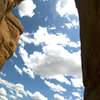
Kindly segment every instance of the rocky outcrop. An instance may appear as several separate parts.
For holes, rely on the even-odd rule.
[[[0,0],[0,71],[3,65],[7,60],[7,59],[11,57],[16,49],[20,34],[24,33],[23,32],[23,28],[20,22],[11,12],[15,6],[16,7],[19,3],[22,3],[20,2],[24,0]]]
[[[100,100],[100,94],[99,96],[100,92],[100,0],[75,0],[77,8],[78,8],[80,23],[80,33],[81,45],[81,49],[82,55],[81,53],[82,59],[82,66],[83,78],[83,82],[85,87],[84,96],[84,100]]]

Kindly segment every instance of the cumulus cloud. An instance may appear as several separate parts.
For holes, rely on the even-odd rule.
[[[56,5],[56,10],[58,14],[62,17],[64,17],[70,22],[66,23],[65,22],[65,26],[69,29],[75,28],[75,29],[79,28],[79,25],[78,14],[74,0],[58,0],[57,4]]]
[[[56,85],[53,83],[49,83],[51,82],[44,80],[46,81],[44,81],[46,85],[50,87],[52,91],[59,92],[66,92],[67,90],[61,86],[60,85]]]
[[[64,100],[66,99],[62,96],[57,94],[54,94],[54,100]]]
[[[77,10],[75,4],[74,0],[58,0],[57,4],[56,5],[56,10],[59,14],[61,17],[67,16],[68,17],[70,15],[78,16]]]
[[[22,75],[22,70],[16,65],[14,65],[14,67],[19,74]]]
[[[45,78],[54,77],[52,76],[61,75],[71,75],[79,78],[80,76],[81,78],[81,64],[80,55],[80,51],[71,53],[67,51],[64,47],[66,46],[73,47],[75,48],[80,47],[80,42],[74,42],[69,39],[65,34],[57,33],[59,34],[49,34],[47,28],[39,27],[39,28],[36,33],[32,33],[31,35],[32,35],[31,37],[29,33],[27,33],[23,34],[20,39],[20,45],[22,42],[22,46],[19,47],[19,51],[20,55],[22,58],[24,62],[26,67],[28,68],[25,68],[32,71],[36,74],[40,75]],[[37,46],[41,44],[42,46],[42,52],[35,51],[31,54],[27,54],[29,53],[24,49],[24,43],[28,43],[28,44],[32,43]],[[26,72],[25,70],[24,72]],[[33,37],[35,38],[32,38]]]
[[[71,41],[66,34],[59,33],[55,34],[50,34],[48,33],[48,29],[45,27],[43,27],[39,26],[39,29],[34,33],[29,34],[31,33],[25,33],[21,35],[19,42],[23,47],[25,42],[26,43],[31,44],[32,43],[36,46],[41,44],[50,45],[59,45],[73,47],[77,48],[80,47],[80,42],[79,41],[77,42]],[[31,34],[31,38],[30,36]]]
[[[69,85],[71,85],[71,83],[63,76],[67,76],[67,75],[76,77],[76,78],[80,79],[82,78],[81,67],[80,50],[76,52],[71,53],[66,50],[65,47],[67,46],[76,48],[80,47],[80,43],[79,41],[77,42],[71,41],[66,34],[59,33],[55,34],[50,33],[49,35],[48,30],[48,29],[44,27],[39,27],[39,29],[34,33],[25,33],[21,36],[20,41],[19,53],[22,58],[22,59],[24,62],[25,68],[24,66],[23,71],[29,75],[30,77],[33,76],[34,76],[34,74],[40,75],[41,77],[51,79],[55,79],[60,82],[63,82]],[[35,44],[33,45],[37,46],[41,45],[42,47],[42,52],[36,51],[32,52],[34,53],[29,54],[28,51],[25,50],[24,45],[26,43],[31,44]],[[55,85],[55,84],[52,83],[52,85],[49,82],[45,81],[47,85],[48,83],[49,85],[49,87]],[[50,88],[53,90],[54,92],[54,88]],[[72,81],[74,87],[75,86],[73,82]],[[80,82],[82,83],[81,80]],[[58,89],[57,91],[59,91]]]
[[[46,45],[48,46],[44,46],[43,49],[43,53],[39,52],[35,52],[32,54],[28,55],[27,51],[22,47],[20,48],[19,52],[22,58],[25,63],[26,66],[32,70],[33,70],[34,73],[43,76],[41,77],[45,77],[48,78],[52,76],[61,74],[62,75],[70,75],[78,77],[81,77],[81,72],[80,61],[81,63],[80,58],[80,50],[79,52],[71,53],[70,53],[61,46],[59,45]]]
[[[27,16],[32,17],[34,14],[33,10],[37,7],[36,6],[33,2],[33,0],[27,0],[23,1],[18,7],[18,10],[20,17]]]

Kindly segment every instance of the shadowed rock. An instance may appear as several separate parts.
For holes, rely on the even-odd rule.
[[[24,0],[0,0],[0,71],[3,65],[7,60],[7,59],[11,57],[16,49],[19,38],[19,37],[23,32],[23,28],[20,22],[11,12],[14,8],[15,7],[23,1]]]
[[[82,59],[82,64],[83,80],[85,88],[84,95],[84,100],[100,100],[100,94],[99,96],[100,92],[100,0],[75,0],[77,8],[78,8],[80,23],[80,35],[81,43],[81,47],[82,55],[81,53]]]

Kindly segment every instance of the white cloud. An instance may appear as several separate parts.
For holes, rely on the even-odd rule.
[[[19,52],[21,57],[24,62],[24,65],[27,66],[23,68],[23,71],[27,73],[28,75],[33,76],[35,74],[40,75],[42,77],[51,79],[55,79],[59,81],[60,82],[65,82],[65,83],[70,85],[70,83],[64,76],[65,74],[65,76],[69,75],[73,76],[77,78],[82,78],[81,67],[81,62],[80,51],[71,53],[67,51],[64,47],[65,46],[73,47],[75,48],[80,47],[80,43],[79,41],[77,42],[71,41],[67,36],[67,35],[61,33],[53,34],[49,34],[47,28],[39,27],[39,29],[35,32],[37,33],[24,33],[21,37],[20,41],[23,41],[20,43],[23,43],[22,46],[19,47]],[[33,53],[29,54],[28,53],[24,48],[24,43],[33,44],[37,46],[41,44],[42,46],[42,52],[34,51]],[[58,78],[61,77],[61,79]],[[30,69],[30,73],[29,71]]]
[[[45,2],[49,0],[43,0]]]
[[[12,95],[9,95],[9,98],[12,100],[16,100],[17,99],[16,96]]]
[[[56,35],[57,34],[49,34],[47,30],[47,28],[39,27],[39,28],[35,34],[34,35],[34,44],[37,45],[42,44],[40,43],[45,43],[46,45],[50,44],[54,45],[55,44],[59,44],[64,45],[64,46],[68,44],[69,40],[70,41],[68,37],[66,37],[66,35],[60,33]]]
[[[79,26],[79,21],[73,20],[69,23],[65,23],[65,26],[70,29],[74,27],[75,28],[77,29]]]
[[[23,98],[23,95],[17,92],[16,95],[17,97],[22,98]]]
[[[77,97],[80,97],[80,94],[77,92],[72,92],[73,95]]]
[[[48,98],[44,96],[39,92],[37,91],[33,94],[28,91],[27,90],[28,95],[35,100],[48,100]]]
[[[20,41],[22,41],[22,46],[19,47],[19,51],[20,55],[22,58],[24,62],[27,67],[27,70],[29,70],[29,69],[35,73],[36,74],[40,75],[45,78],[47,78],[55,76],[60,74],[61,75],[71,75],[77,77],[81,77],[81,66],[80,51],[72,53],[68,52],[64,47],[65,46],[73,47],[75,48],[80,47],[80,42],[74,42],[69,39],[65,34],[57,33],[59,34],[49,34],[47,30],[47,28],[39,27],[39,31],[38,29],[36,33],[28,34],[30,33],[24,33],[21,37]],[[28,54],[28,53],[24,48],[23,42],[24,43],[32,43],[36,45],[44,44],[46,44],[41,46],[43,46],[42,48],[43,52],[42,53],[40,52],[34,51],[33,54]],[[34,37],[35,38],[30,38],[30,37]],[[28,71],[23,71],[26,72]]]
[[[7,96],[6,90],[5,89],[1,87],[0,90],[0,95],[5,96]]]
[[[23,71],[26,73],[33,79],[35,76],[34,77],[34,72],[29,68],[27,68],[23,67]]]
[[[76,97],[76,99],[74,100],[83,100],[83,98],[80,94],[80,92],[72,92],[72,95]]]
[[[77,10],[75,4],[74,0],[58,0],[57,4],[56,5],[56,10],[60,15],[62,17],[72,15],[78,16]]]
[[[7,94],[6,90],[2,87],[0,89],[0,100],[8,100],[6,96],[7,96]]]
[[[0,100],[8,100],[7,97],[3,96],[0,95]]]
[[[38,44],[45,43],[47,45],[58,45],[59,44],[63,46],[67,46],[67,45],[71,47],[74,47],[75,44],[75,47],[79,47],[80,45],[76,43],[78,42],[74,42],[69,39],[67,35],[61,33],[53,34],[49,34],[47,28],[39,27],[39,28],[35,34],[34,32],[34,40],[33,41],[35,45],[40,45]],[[74,43],[74,45],[70,45],[73,43]],[[31,39],[31,41],[32,41],[32,40]]]
[[[46,81],[44,81],[46,85],[50,87],[52,91],[59,92],[66,92],[66,89],[59,85],[55,85],[54,83],[49,83],[51,82],[44,80]]]
[[[22,58],[25,63],[26,66],[32,70],[33,70],[34,73],[40,75],[45,78],[47,78],[57,75],[61,74],[62,75],[71,75],[77,77],[81,77],[81,68],[80,64],[81,66],[80,61],[81,63],[80,58],[80,50],[79,52],[71,53],[70,53],[61,46],[59,45],[46,45],[48,46],[44,46],[43,49],[43,53],[38,52],[34,52],[33,54],[28,55],[27,51],[22,47],[21,46],[19,52]]]
[[[27,16],[32,17],[34,14],[33,10],[37,7],[36,6],[33,2],[33,0],[25,0],[18,6],[18,10],[20,17]]]
[[[22,95],[28,96],[27,95],[27,94],[25,90],[24,91],[24,86],[23,85],[19,83],[15,84],[9,82],[0,78],[0,84],[1,84],[10,90],[10,93],[12,90],[12,93],[20,94],[21,94],[20,97]],[[18,94],[18,96],[16,96],[16,98],[20,96]],[[12,94],[14,95],[16,94]],[[2,100],[2,99],[1,98],[1,100]]]
[[[69,81],[62,75],[54,75],[56,76],[47,77],[50,79],[55,79],[60,82],[63,83],[63,82],[69,85],[71,85],[70,81]]]
[[[65,98],[64,97],[57,94],[54,94],[54,100],[65,100]]]
[[[17,58],[17,56],[15,52],[14,52],[13,56]]]
[[[10,89],[9,88],[9,92],[13,95],[14,95],[14,91]]]
[[[29,44],[34,43],[34,42],[33,38],[27,37],[34,34],[26,33],[28,32],[24,33],[20,36],[19,44],[22,44],[20,45],[24,47],[25,43],[24,45],[24,42]]]
[[[49,30],[55,30],[57,28],[55,27],[48,27]]]
[[[6,77],[6,74],[2,72],[0,72],[0,76],[1,75],[4,77]]]
[[[40,92],[36,91],[36,92],[32,94],[29,90],[25,91],[24,86],[22,84],[18,83],[17,84],[11,83],[7,81],[2,79],[1,77],[0,80],[0,84],[6,87],[7,89],[8,87],[8,89],[11,94],[7,94],[5,89],[1,87],[0,90],[0,100],[8,100],[8,98],[13,100],[17,100],[18,98],[23,99],[23,96],[27,96],[27,95],[31,97],[32,99],[37,100],[48,100],[47,97],[43,96]]]
[[[69,47],[73,47],[76,48],[80,47],[80,41],[76,42],[71,42],[69,43]]]
[[[8,94],[7,94],[5,89],[1,87],[0,90],[0,100],[8,100],[8,98],[13,100],[17,100],[18,98],[23,99],[23,96],[27,96],[28,95],[35,100],[49,100],[45,97],[39,92],[38,91],[32,94],[29,90],[27,90],[25,91],[23,84],[17,83],[18,84],[11,83],[7,81],[2,79],[1,77],[0,79],[0,84],[4,86],[8,89],[10,93]]]
[[[32,98],[33,98],[33,94],[29,91],[27,91],[27,95],[28,95]]]
[[[72,83],[74,87],[83,87],[83,85],[82,78],[76,79],[78,78],[71,78]]]
[[[59,33],[55,34],[49,34],[47,28],[45,27],[39,27],[39,29],[35,32],[37,33],[30,33],[32,34],[28,33],[25,33],[21,35],[19,42],[23,47],[25,42],[26,43],[31,44],[32,43],[36,45],[36,46],[44,43],[46,45],[59,45],[73,47],[77,48],[80,47],[80,42],[79,41],[77,42],[71,41],[66,34]],[[32,37],[33,38],[30,38],[30,34]]]
[[[22,75],[22,70],[16,65],[14,65],[14,67],[19,74]]]

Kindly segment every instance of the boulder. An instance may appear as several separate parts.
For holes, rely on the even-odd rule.
[[[24,1],[22,0],[0,0],[0,71],[3,65],[7,60],[8,59],[11,57],[16,49],[19,38],[19,37],[23,32],[23,28],[20,22],[11,12],[17,5],[21,3],[21,1]]]

